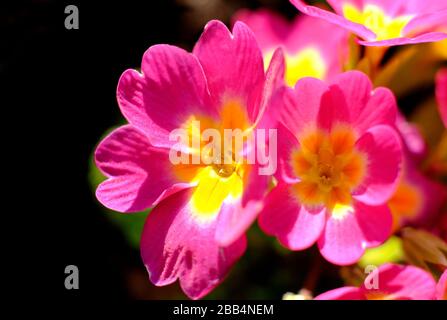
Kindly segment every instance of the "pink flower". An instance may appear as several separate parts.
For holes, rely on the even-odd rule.
[[[396,122],[396,129],[400,136],[402,140],[405,152],[412,160],[415,163],[419,163],[424,160],[427,155],[427,147],[426,142],[419,129],[417,126],[407,121],[405,117],[398,111]]]
[[[439,111],[445,127],[447,128],[447,68],[443,69],[441,69],[438,73],[436,77],[436,96],[437,98]]]
[[[444,186],[427,178],[416,166],[410,157],[406,156],[402,164],[404,164],[398,187],[388,203],[393,216],[393,231],[396,231],[402,227],[408,225],[422,227],[429,227],[433,225],[447,199],[447,190]]]
[[[393,264],[384,264],[369,274],[361,287],[343,287],[326,292],[316,297],[315,300],[431,300],[435,297],[436,283],[431,275],[422,269],[412,266],[405,266]],[[377,287],[373,286],[376,280]]]
[[[268,177],[259,175],[254,165],[243,165],[233,162],[227,165],[183,164],[173,165],[169,157],[170,151],[181,151],[189,158],[196,150],[176,147],[177,141],[170,140],[169,135],[174,129],[183,128],[191,135],[195,134],[195,120],[200,121],[201,130],[206,128],[246,130],[263,121],[268,121],[268,115],[264,114],[265,105],[276,86],[282,84],[284,67],[281,52],[275,52],[268,72],[264,72],[262,54],[252,33],[243,23],[235,23],[232,34],[220,21],[210,21],[191,54],[177,47],[166,45],[154,45],[144,53],[140,72],[130,69],[124,72],[119,81],[117,92],[119,106],[129,124],[117,129],[102,141],[95,152],[96,165],[109,178],[99,186],[96,193],[98,200],[107,207],[122,212],[136,212],[155,206],[147,218],[141,241],[141,255],[152,282],[157,286],[168,285],[179,279],[183,291],[190,297],[196,299],[205,295],[221,282],[233,263],[242,255],[246,247],[245,231],[259,212]]]
[[[265,206],[259,217],[260,226],[266,233],[277,236],[283,245],[293,250],[303,250],[317,242],[321,253],[330,262],[340,265],[347,265],[358,261],[366,248],[377,246],[386,240],[391,233],[392,217],[387,202],[393,194],[397,186],[402,157],[399,137],[393,128],[397,109],[395,99],[391,91],[385,88],[373,89],[367,76],[357,70],[340,74],[329,84],[313,78],[302,78],[293,89],[285,87],[276,94],[270,107],[278,110],[279,127],[278,131],[279,183],[266,197]]]
[[[285,81],[292,88],[298,79],[307,76],[315,77],[321,79],[329,79],[342,71],[348,55],[348,32],[343,29],[326,22],[320,19],[306,16],[297,16],[293,22],[289,22],[280,15],[266,9],[261,9],[254,11],[244,9],[239,11],[235,14],[234,19],[246,23],[254,32],[263,53],[266,66],[271,58],[274,51],[278,46],[282,47],[285,54],[286,64]]]
[[[335,13],[312,6],[307,5],[303,0],[290,0],[293,5],[299,10],[304,13],[311,16],[320,18],[346,29],[363,39],[360,43],[369,46],[389,46],[437,41],[447,38],[447,34],[442,32],[437,32],[438,29],[447,25],[447,1],[443,0],[412,1],[404,0],[382,1],[384,0],[371,0],[367,1],[359,0],[328,0]]]
[[[393,216],[393,230],[396,231],[404,226],[409,225],[424,227],[431,227],[447,200],[447,190],[444,186],[428,178],[419,168],[422,157],[426,155],[426,148],[424,139],[415,126],[405,120],[401,114],[398,114],[396,125],[397,131],[400,135],[404,152],[403,165],[398,187],[388,203]]]
[[[446,269],[441,276],[437,285],[436,290],[436,299],[439,300],[447,300],[447,269]]]

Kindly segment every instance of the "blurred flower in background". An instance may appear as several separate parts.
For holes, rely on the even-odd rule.
[[[312,77],[329,80],[342,71],[348,55],[348,32],[341,28],[314,18],[306,16],[297,16],[291,23],[277,13],[265,9],[261,9],[257,11],[239,10],[233,17],[233,21],[241,21],[247,24],[255,34],[264,56],[265,64],[267,67],[274,51],[278,47],[282,47],[285,54],[286,66],[285,81],[292,88],[298,80],[304,77]]]

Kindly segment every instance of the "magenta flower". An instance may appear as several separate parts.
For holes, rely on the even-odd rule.
[[[409,122],[406,119],[400,112],[398,112],[396,122],[396,130],[399,134],[402,140],[402,141],[406,155],[410,158],[413,163],[420,164],[427,155],[427,147],[426,142],[419,129],[416,125]]]
[[[359,36],[363,40],[359,41],[362,45],[373,46],[388,46],[429,42],[437,41],[447,38],[447,34],[442,32],[437,31],[447,25],[447,1],[443,0],[412,1],[404,0],[382,1],[384,0],[328,0],[335,13],[312,6],[307,5],[303,0],[290,0],[293,5],[299,10],[305,14],[323,19],[329,22],[342,27]]]
[[[245,231],[256,217],[261,207],[263,196],[269,177],[259,175],[253,166],[233,162],[221,165],[189,164],[173,164],[169,157],[170,150],[179,151],[190,156],[197,150],[175,149],[177,141],[171,141],[169,135],[174,129],[183,128],[191,135],[195,134],[194,122],[198,120],[202,128],[249,130],[268,118],[264,107],[275,88],[282,83],[284,67],[280,51],[274,54],[269,70],[264,72],[262,54],[252,33],[243,23],[235,23],[232,34],[220,21],[210,21],[191,54],[175,46],[157,45],[149,48],[144,54],[140,71],[126,70],[119,80],[117,91],[118,104],[129,124],[117,129],[101,142],[95,153],[96,164],[108,178],[97,188],[96,196],[107,207],[120,212],[136,212],[155,206],[147,218],[141,240],[141,255],[152,282],[157,286],[168,285],[179,279],[183,291],[190,297],[196,299],[204,296],[220,283],[233,263],[242,255],[246,247]]]
[[[321,79],[330,79],[337,74],[341,73],[348,56],[348,32],[342,28],[335,26],[320,19],[306,16],[297,16],[293,22],[289,22],[280,15],[266,9],[261,9],[254,11],[244,9],[239,11],[235,14],[234,19],[246,23],[254,33],[262,50],[266,64],[267,66],[275,49],[281,45],[285,54],[286,66],[285,80],[288,85],[293,87],[297,80],[305,76],[309,76]]]
[[[436,283],[431,275],[422,269],[412,266],[405,266],[393,264],[384,264],[369,274],[361,287],[343,287],[326,292],[316,297],[315,300],[430,300],[434,299],[436,290]],[[377,287],[374,286],[376,280]]]
[[[447,128],[447,68],[445,69],[441,69],[438,73],[436,77],[436,96],[437,98],[439,111],[445,127]]]
[[[447,300],[447,269],[446,269],[441,276],[437,285],[436,290],[436,299],[439,300]]]
[[[443,206],[447,200],[447,191],[446,187],[430,179],[420,170],[419,166],[422,159],[426,154],[426,148],[424,139],[415,126],[407,122],[403,116],[398,114],[396,126],[401,139],[404,152],[403,165],[398,186],[394,194],[388,202],[390,208],[393,216],[393,231],[396,231],[402,227],[408,225],[424,227],[428,227],[433,224]]]
[[[399,184],[394,194],[388,202],[388,204],[393,216],[393,231],[397,231],[404,226],[410,225],[412,226],[427,227],[432,226],[436,219],[439,215],[440,211],[447,201],[447,191],[444,185],[438,183],[426,177],[416,166],[408,156],[405,156],[403,163],[403,168]]]
[[[392,216],[386,203],[394,193],[397,186],[402,157],[399,137],[393,128],[397,109],[395,99],[391,91],[385,88],[373,89],[367,76],[357,70],[340,74],[329,84],[313,78],[304,78],[298,81],[294,89],[283,87],[272,101],[272,109],[278,109],[279,127],[278,131],[279,183],[266,197],[265,206],[259,217],[260,226],[266,233],[277,236],[282,244],[293,250],[304,250],[317,242],[322,255],[333,264],[346,265],[358,261],[366,248],[377,246],[390,236],[392,225]]]

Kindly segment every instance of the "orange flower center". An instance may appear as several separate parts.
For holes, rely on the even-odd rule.
[[[365,176],[366,164],[366,159],[355,147],[356,136],[353,130],[346,126],[337,126],[328,133],[320,130],[310,130],[299,136],[300,148],[292,153],[291,162],[292,167],[296,176],[300,178],[300,182],[294,185],[295,194],[302,204],[313,206],[318,205],[324,205],[331,210],[348,206],[351,202],[351,193],[353,189],[359,185]]]
[[[418,213],[421,209],[422,205],[422,198],[421,191],[414,185],[409,183],[408,181],[402,180],[393,196],[388,202],[388,204],[393,216],[393,231],[397,230],[402,224],[405,219],[415,218]]]

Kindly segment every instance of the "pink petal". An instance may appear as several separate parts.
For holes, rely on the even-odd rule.
[[[240,21],[246,24],[254,33],[261,49],[265,52],[275,48],[280,45],[285,43],[290,31],[290,26],[287,20],[279,14],[273,11],[262,8],[254,11],[242,9],[235,13],[232,19],[234,22]]]
[[[246,105],[248,114],[251,121],[254,122],[257,117],[255,110],[261,102],[264,83],[265,79],[262,54],[260,49],[252,32],[245,24],[238,22],[234,26],[232,34],[222,22],[214,20],[208,23],[198,42],[194,48],[193,52],[198,58],[203,68],[207,78],[210,92],[217,107],[222,105],[223,100],[227,98],[234,99],[239,99]]]
[[[303,15],[296,18],[285,47],[286,52],[293,54],[307,48],[312,48],[316,49],[323,59],[326,69],[324,80],[332,79],[335,76],[343,71],[343,63],[347,61],[349,52],[348,43],[349,32],[343,28],[336,26],[321,19],[316,18],[309,16]]]
[[[327,94],[328,90],[328,86],[323,81],[313,78],[301,78],[296,84],[294,89],[286,87],[280,88],[274,98],[273,104],[277,106],[278,118],[281,123],[291,132],[295,135],[299,134],[304,128],[310,124],[316,124],[320,108],[321,101],[324,94]]]
[[[382,204],[389,200],[394,193],[399,182],[399,174],[402,162],[402,150],[399,138],[397,134],[390,126],[379,125],[373,127],[365,132],[356,143],[356,146],[359,151],[365,154],[367,163],[366,176],[363,181],[361,186],[355,193],[354,198],[369,205],[377,205]]]
[[[447,128],[447,68],[443,69],[442,69],[437,73],[436,80],[436,96],[437,98],[439,111],[445,127]]]
[[[271,103],[275,94],[280,87],[284,85],[284,78],[285,66],[284,55],[282,49],[278,47],[275,51],[270,62],[268,69],[266,73],[266,79],[264,88],[263,93],[262,102],[259,110],[255,106],[254,113],[258,115],[257,123],[257,128],[273,128],[276,126],[277,118],[277,112]]]
[[[141,256],[148,271],[151,282],[158,286],[168,285],[179,279],[183,290],[191,299],[199,299],[208,293],[222,281],[232,265],[243,253],[246,247],[246,238],[242,237],[229,247],[220,247],[214,239],[216,227],[216,220],[206,224],[199,224],[194,220],[189,206],[190,190],[185,190],[163,200],[149,215],[144,226],[141,243]]]
[[[366,248],[375,247],[386,241],[390,236],[392,232],[392,215],[387,205],[375,206],[370,206],[356,201],[355,206],[356,218],[364,238],[363,243]]]
[[[427,146],[425,140],[417,126],[407,121],[403,115],[398,111],[396,122],[396,126],[397,130],[400,135],[403,142],[402,146],[404,151],[404,154],[408,154],[409,161],[413,161],[419,164],[427,154]]]
[[[268,234],[276,236],[283,245],[292,250],[302,250],[308,248],[314,244],[321,234],[324,227],[326,211],[325,209],[316,210],[311,212],[304,207],[300,205],[291,193],[289,184],[279,184],[265,197],[264,207],[259,217],[259,224],[262,230]]]
[[[434,298],[436,285],[435,281],[429,273],[422,269],[410,265],[405,266],[387,263],[381,266],[376,270],[369,274],[362,287],[362,290],[365,294],[377,292],[389,295],[395,300],[430,300]],[[378,274],[378,289],[367,289],[364,284],[374,284],[373,277],[377,276]]]
[[[447,22],[447,3],[443,3],[443,8],[432,8],[433,11],[420,14],[424,11],[419,10],[416,12],[420,13],[407,24],[403,30],[404,34],[409,34],[413,31],[417,32],[421,30],[435,30],[435,28],[447,25],[446,20]],[[434,2],[442,3],[442,1],[431,1]]]
[[[338,85],[332,85],[327,92],[322,95],[320,107],[317,118],[318,127],[330,131],[333,125],[341,123],[350,123],[350,114],[349,105],[344,94],[344,93]],[[340,75],[335,78],[339,79]]]
[[[361,290],[361,289],[354,287],[343,287],[335,289],[334,289],[321,294],[314,298],[314,300],[366,300],[366,298]]]
[[[150,48],[145,52],[142,63],[142,75],[134,70],[128,70],[124,72],[119,81],[117,92],[117,97],[122,113],[131,124],[145,133],[153,145],[161,147],[171,147],[175,142],[169,140],[169,134],[173,129],[180,128],[191,115],[198,115],[216,117],[217,113],[211,102],[204,73],[196,57],[180,48],[167,45],[157,45]]]
[[[420,194],[421,200],[420,207],[415,216],[410,217],[407,219],[403,219],[403,223],[408,223],[415,226],[426,227],[433,225],[442,208],[447,202],[447,190],[446,186],[430,179],[422,173],[416,164],[410,159],[406,158],[405,161],[404,174],[404,178],[406,182],[417,188]]]
[[[447,9],[447,2],[444,0],[425,1],[413,0],[407,1],[409,0],[399,0],[404,2],[410,12],[435,13],[433,12],[441,11]],[[386,0],[380,0],[383,1],[388,1]]]
[[[376,0],[370,1],[358,0],[355,2],[360,2],[363,4],[360,6],[357,5],[357,8],[362,9],[365,5],[370,4],[378,6],[388,17],[394,17],[407,14],[414,13],[414,11],[408,11],[410,1],[406,0],[395,0],[391,1],[387,0]],[[421,9],[418,9],[417,12],[421,12]]]
[[[134,212],[144,210],[150,207],[159,197],[163,197],[164,192],[174,184],[177,184],[175,192],[190,185],[177,183],[181,182],[173,177],[170,170],[171,166],[168,153],[152,147],[145,135],[130,125],[126,125],[115,130],[100,143],[95,152],[95,159],[97,167],[109,178],[100,184],[96,192],[97,199],[108,208],[122,212]]]
[[[328,216],[325,228],[321,236],[318,241],[318,246],[323,257],[330,262],[337,265],[348,265],[357,262],[363,254],[365,249],[365,237],[358,222],[356,215],[356,208],[353,208],[340,217],[330,214]]]
[[[331,23],[344,28],[365,39],[370,40],[374,40],[376,37],[375,33],[368,29],[364,26],[350,21],[339,15],[333,13],[329,11],[325,10],[312,6],[306,5],[304,1],[298,0],[290,0],[291,3],[300,11],[310,16],[323,19]]]
[[[322,19],[317,18],[305,15],[301,15],[296,18],[287,41],[285,45],[287,52],[294,53],[302,49],[310,47],[316,48],[323,57],[327,65],[330,69],[334,69],[335,66],[338,66],[338,73],[341,73],[343,61],[347,58],[348,50],[348,40],[349,32],[344,29]]]
[[[301,15],[296,18],[293,26],[290,31],[290,35],[286,44],[287,51],[292,53],[304,47],[317,47],[323,56],[331,57],[337,57],[336,50],[340,45],[339,41],[343,39],[347,41],[348,32],[343,28],[338,27],[321,19],[305,15]],[[325,52],[329,47],[333,52]]]
[[[447,298],[447,269],[446,269],[441,276],[437,285],[436,290],[436,299],[439,300],[446,300]]]
[[[293,151],[299,149],[299,143],[296,137],[286,128],[282,124],[278,124],[277,132],[278,140],[277,138],[278,164],[278,168],[276,176],[279,181],[285,182],[289,184],[297,183],[299,180],[295,175],[291,166],[291,159]]]
[[[339,89],[344,97],[344,102],[339,100],[339,104],[346,104],[350,114],[350,121],[360,135],[366,130],[377,124],[388,124],[394,126],[396,120],[397,108],[396,101],[392,92],[388,89],[381,87],[373,90],[371,81],[364,73],[357,71],[351,71],[338,75],[331,83],[331,90]]]
[[[251,200],[244,206],[242,206],[241,201],[234,203],[223,203],[219,212],[216,229],[215,241],[222,246],[227,246],[238,240],[247,230],[255,220],[262,207],[262,201]]]
[[[434,42],[442,40],[447,38],[447,34],[440,32],[431,32],[427,33],[411,38],[405,38],[405,37],[386,40],[374,41],[358,41],[361,45],[368,46],[392,46],[410,44],[416,44],[421,43]]]

